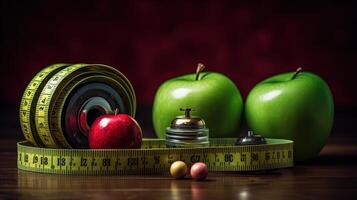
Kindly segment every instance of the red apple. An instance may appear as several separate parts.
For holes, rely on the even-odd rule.
[[[89,147],[92,149],[123,149],[140,148],[142,141],[142,131],[138,123],[133,118],[128,115],[124,114],[116,114],[114,115],[104,115],[97,118],[93,123],[91,127],[88,140],[89,140]]]

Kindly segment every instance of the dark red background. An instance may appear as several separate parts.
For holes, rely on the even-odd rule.
[[[336,108],[356,107],[357,97],[355,86],[357,59],[356,37],[357,7],[354,3],[326,2],[302,2],[268,1],[244,3],[237,1],[160,1],[153,0],[141,1],[18,1],[2,0],[1,5],[1,73],[0,82],[2,107],[8,110],[2,113],[4,119],[8,115],[17,116],[17,109],[23,90],[34,74],[46,65],[59,62],[74,63],[101,63],[114,66],[124,73],[134,85],[140,108],[150,107],[156,90],[162,82],[174,76],[194,72],[198,62],[203,62],[209,71],[216,71],[226,74],[236,83],[245,98],[249,91],[257,82],[271,75],[287,71],[293,71],[298,67],[317,73],[328,82],[334,95]]]

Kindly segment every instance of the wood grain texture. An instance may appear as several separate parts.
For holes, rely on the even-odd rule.
[[[330,139],[318,158],[307,163],[298,163],[294,168],[258,174],[224,173],[210,173],[207,181],[197,182],[190,179],[176,180],[166,176],[108,176],[104,177],[86,176],[71,176],[40,174],[16,170],[16,139],[0,139],[0,199],[143,199],[147,200],[154,199],[225,199],[357,199],[357,140],[353,138],[340,139],[336,137]]]

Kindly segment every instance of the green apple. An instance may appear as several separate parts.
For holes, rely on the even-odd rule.
[[[166,128],[171,125],[170,124],[173,119],[184,114],[180,109],[189,107],[193,109],[192,115],[201,117],[205,121],[206,125],[209,129],[209,137],[237,137],[239,133],[239,128],[242,114],[243,106],[241,95],[237,87],[229,78],[222,74],[213,72],[201,72],[205,66],[200,63],[195,74],[188,74],[171,79],[161,84],[155,95],[153,106],[153,123],[156,134],[160,139],[165,137]]]
[[[302,161],[310,159],[318,155],[325,144],[332,128],[334,115],[334,110],[333,97],[329,88],[325,81],[315,74],[308,72],[303,72],[300,67],[296,72],[285,73],[273,76],[257,84],[248,95],[245,108],[247,123],[251,130],[263,136],[270,138],[280,138],[294,140],[294,156],[296,161]]]

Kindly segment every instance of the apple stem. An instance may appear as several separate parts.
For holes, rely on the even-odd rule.
[[[114,115],[117,115],[119,113],[119,109],[117,107],[114,112]]]
[[[196,70],[196,73],[195,80],[199,80],[199,76],[200,72],[202,72],[203,71],[205,67],[204,64],[200,63],[199,62]]]
[[[296,78],[298,74],[302,72],[302,68],[300,66],[293,75],[291,79],[292,80]]]

